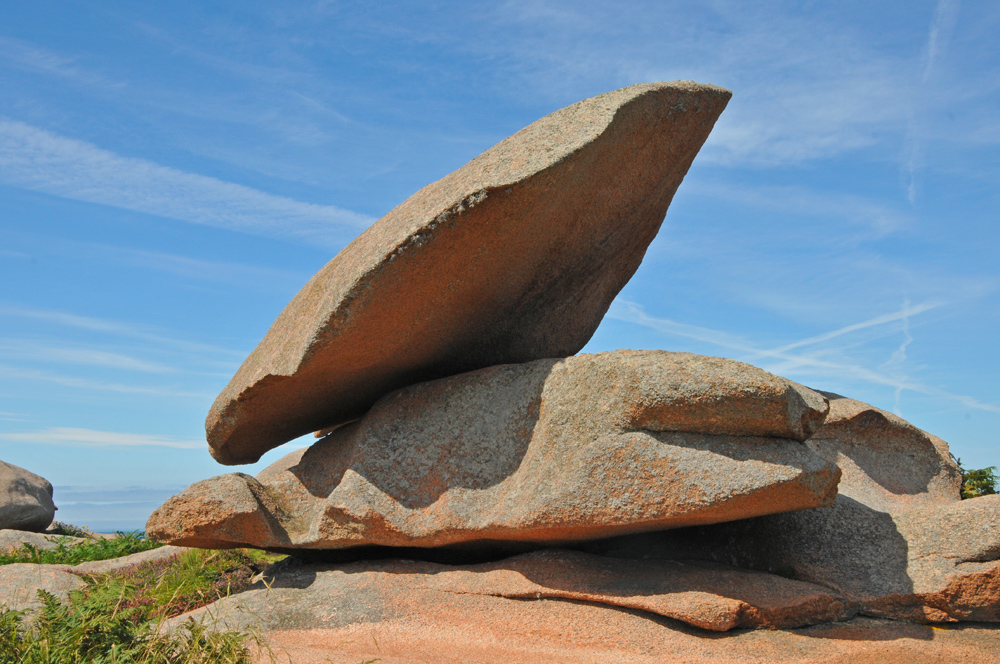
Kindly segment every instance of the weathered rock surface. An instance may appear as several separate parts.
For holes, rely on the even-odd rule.
[[[43,531],[52,521],[56,508],[52,500],[53,490],[52,485],[45,479],[20,467],[0,461],[0,529],[11,529],[29,531]]]
[[[959,497],[960,476],[944,441],[923,432],[895,416],[863,403],[829,394],[831,407],[827,421],[807,444],[815,453],[837,463],[843,473],[837,498],[831,506],[637,538],[592,544],[590,550],[611,555],[649,555],[699,558],[790,575],[836,590],[871,615],[932,621],[1000,621],[1000,495],[961,501]]]
[[[284,627],[294,619],[302,629],[311,628],[323,613],[336,607],[328,602],[333,597],[351,593],[358,604],[372,603],[366,610],[384,610],[376,605],[397,594],[402,612],[414,608],[410,600],[401,599],[412,593],[491,596],[525,600],[558,599],[593,603],[635,610],[678,620],[706,630],[725,631],[742,627],[794,627],[846,618],[849,610],[838,594],[812,584],[713,564],[613,559],[559,549],[547,549],[489,563],[459,566],[404,560],[365,561],[341,565],[303,564],[291,558],[265,572],[265,580],[229,602],[217,602],[209,611],[212,617],[232,626],[249,627],[242,619],[259,612],[265,629]]]
[[[56,548],[61,543],[68,545],[77,544],[87,540],[77,537],[72,537],[8,529],[0,530],[0,552],[5,552],[15,549],[19,549],[25,544],[29,544],[34,547],[41,550]]]
[[[840,619],[847,616],[849,608],[839,595],[821,587],[772,575],[713,564],[692,562],[614,559],[574,551],[547,549],[491,563],[439,570],[433,565],[433,574],[422,578],[419,571],[413,580],[418,586],[449,592],[482,594],[515,599],[563,599],[592,602],[639,610],[678,620],[706,630],[723,631],[741,627],[795,627]],[[385,563],[376,568],[394,569],[398,563]]]
[[[694,568],[694,583],[689,587],[683,564],[627,568],[639,561],[609,561],[588,557],[571,559],[563,552],[548,552],[482,565],[454,567],[409,561],[366,562],[340,566],[279,564],[268,583],[259,583],[244,592],[170,621],[175,626],[188,619],[205,620],[216,628],[258,630],[279,657],[300,664],[328,661],[367,661],[373,659],[394,664],[530,662],[659,664],[665,662],[741,664],[782,662],[816,664],[953,664],[957,662],[1000,663],[1000,629],[975,626],[946,630],[911,624],[863,618],[793,630],[732,630],[721,634],[693,627],[650,611],[650,606],[686,606],[690,587],[702,588],[702,609],[680,614],[689,618],[705,615],[714,601],[725,615],[730,602],[751,603],[747,591],[757,599],[781,597],[773,607],[799,595],[799,591],[772,593],[756,583],[727,585],[740,572],[716,568],[717,577]],[[649,588],[632,588],[627,580],[608,581],[609,570],[652,576]],[[780,579],[808,595],[822,596],[821,589]],[[577,575],[588,564],[589,573]]]
[[[17,563],[0,566],[0,605],[14,611],[32,610],[41,606],[41,600],[37,597],[38,590],[44,590],[54,595],[61,600],[65,600],[71,591],[81,589],[87,585],[85,581],[71,571],[72,567],[68,565],[50,565],[26,563]]]
[[[731,95],[728,90],[689,82],[640,84],[591,98],[551,114],[511,136],[451,174],[419,191],[372,226],[321,270],[290,303],[214,403],[205,423],[212,456],[226,465],[254,462],[266,451],[303,434],[355,419],[386,393],[409,384],[499,364],[573,355],[589,340],[616,294],[632,276],[660,225],[674,193]]]
[[[65,600],[71,591],[85,588],[86,582],[81,576],[102,574],[122,570],[141,563],[172,558],[184,553],[185,548],[167,546],[109,560],[85,562],[75,565],[19,563],[0,566],[0,605],[15,611],[32,610],[42,606],[37,594],[39,590],[44,590],[56,596],[61,601]]]
[[[335,549],[363,545],[434,547],[469,542],[570,542],[617,534],[724,521],[827,504],[834,498],[839,472],[795,439],[808,437],[822,421],[828,407],[822,396],[799,385],[736,361],[660,351],[618,351],[485,369],[401,389],[381,399],[361,421],[344,426],[311,447],[288,455],[254,477],[233,473],[194,484],[153,512],[145,531],[155,539],[185,546]]]
[[[76,574],[91,575],[103,574],[122,570],[140,564],[156,561],[172,559],[184,553],[187,549],[183,547],[169,546],[165,546],[112,559],[85,562],[72,566],[71,571]]]

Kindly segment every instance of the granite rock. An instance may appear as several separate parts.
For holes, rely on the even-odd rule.
[[[40,550],[52,549],[58,547],[60,543],[67,545],[74,545],[86,541],[87,538],[73,537],[9,529],[0,530],[0,552],[6,552],[22,548],[24,544],[28,544]]]
[[[47,480],[23,468],[0,461],[0,529],[11,529],[37,532],[45,530],[53,520],[56,509],[52,499],[53,487]]]
[[[212,406],[205,424],[211,455],[224,464],[253,463],[266,451],[301,435],[358,418],[383,395],[405,385],[495,365],[575,354],[589,340],[616,294],[631,277],[660,226],[673,195],[731,95],[728,90],[689,82],[640,84],[587,99],[545,117],[498,144],[457,171],[420,190],[373,225],[315,275],[285,309]]]
[[[167,630],[190,620],[203,621],[212,629],[251,630],[261,635],[279,660],[307,664],[332,661],[379,661],[388,664],[535,662],[563,664],[659,664],[666,661],[693,664],[952,664],[956,662],[1000,663],[1000,629],[976,626],[943,630],[902,622],[860,618],[797,629],[734,629],[720,634],[682,622],[707,615],[714,602],[726,616],[731,602],[751,604],[750,596],[726,587],[734,570],[715,568],[720,575],[712,579],[707,570],[694,568],[696,581],[688,586],[680,563],[657,567],[657,562],[620,561],[565,557],[565,552],[549,552],[481,565],[453,566],[398,560],[335,565],[278,563],[265,580],[240,593],[169,621]],[[615,568],[623,574],[652,575],[652,593],[608,582],[607,574]],[[780,579],[814,597],[824,597],[824,592],[808,584]],[[703,589],[700,609],[685,600],[692,587]],[[649,609],[681,606],[678,620]],[[752,583],[742,589],[757,588],[756,602],[770,595]],[[776,606],[799,594],[782,592]],[[594,570],[582,578],[576,574],[584,566]]]
[[[869,615],[925,621],[1000,621],[1000,496],[988,496],[963,501],[959,499],[960,475],[944,441],[920,430],[896,416],[860,402],[830,394],[830,412],[823,427],[806,443],[813,452],[837,464],[842,471],[839,493],[832,505],[786,514],[780,514],[638,538],[611,540],[590,545],[588,550],[609,555],[645,555],[698,558],[783,574],[832,588]]]
[[[717,522],[829,504],[835,495],[839,471],[793,438],[806,438],[820,425],[829,406],[820,394],[751,366],[730,360],[659,351],[619,351],[495,367],[402,388],[381,399],[362,420],[342,427],[309,448],[291,453],[254,477],[232,473],[194,484],[155,511],[145,529],[152,538],[184,546],[336,549],[366,545],[427,547],[489,542],[562,543],[626,533]]]
[[[0,606],[12,611],[28,611],[39,608],[42,604],[37,591],[43,590],[52,594],[60,600],[65,600],[71,591],[86,587],[86,582],[72,571],[72,567],[68,565],[53,565],[26,563],[17,563],[0,566]]]
[[[38,591],[43,590],[54,595],[61,601],[65,601],[71,591],[83,589],[87,584],[85,577],[119,571],[142,563],[173,558],[186,551],[180,547],[165,546],[154,549],[112,559],[85,562],[76,565],[21,563],[0,566],[0,604],[10,610],[21,611],[30,611],[41,607]]]

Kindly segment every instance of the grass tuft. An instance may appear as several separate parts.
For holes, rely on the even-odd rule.
[[[87,577],[88,585],[82,590],[72,592],[66,604],[44,591],[38,591],[44,606],[34,614],[0,610],[0,664],[228,664],[243,664],[252,661],[251,653],[268,654],[267,646],[253,633],[222,631],[191,621],[169,632],[160,629],[161,621],[205,605],[246,588],[255,574],[280,557],[253,550],[204,551],[192,550],[171,559],[147,562],[110,573]]]
[[[75,565],[84,562],[105,560],[124,556],[160,547],[162,545],[146,538],[141,531],[115,533],[117,537],[110,539],[93,538],[77,543],[65,536],[54,536],[50,539],[58,545],[51,549],[40,549],[28,543],[24,543],[20,548],[5,552],[0,552],[0,565],[17,563],[60,564]]]

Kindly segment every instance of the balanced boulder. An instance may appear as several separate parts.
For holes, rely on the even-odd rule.
[[[360,418],[385,393],[410,384],[491,366],[575,354],[589,340],[617,293],[633,275],[660,226],[671,199],[732,93],[724,89],[688,82],[640,84],[587,99],[538,120],[439,181],[426,186],[375,223],[316,274],[286,308],[216,400],[205,422],[211,454],[224,464],[252,463],[268,450],[301,435]]]
[[[151,516],[145,531],[157,540],[185,546],[336,549],[365,545],[433,547],[462,543],[516,542],[545,543],[571,542],[619,534],[724,521],[830,504],[840,475],[835,466],[801,444],[822,422],[829,406],[820,394],[741,362],[665,351],[617,351],[494,367],[404,388],[385,396],[361,421],[341,427],[309,448],[293,452],[254,477],[233,473],[197,483],[170,499]]]
[[[53,487],[47,480],[23,468],[0,461],[0,529],[8,529],[38,532],[46,529],[52,521],[56,510],[53,500]]]

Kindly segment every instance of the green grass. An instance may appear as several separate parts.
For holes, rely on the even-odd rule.
[[[255,574],[280,557],[253,550],[208,551],[191,550],[175,558],[148,562],[115,572],[88,577],[88,587],[71,593],[68,602],[62,604],[53,596],[40,591],[43,607],[33,616],[0,609],[0,664],[154,664],[241,664],[252,661],[251,652],[269,652],[258,637],[249,633],[212,630],[191,621],[169,634],[159,628],[160,621],[208,604],[247,587]]]
[[[162,545],[146,538],[140,531],[124,533],[119,531],[114,539],[89,538],[79,543],[74,543],[70,538],[63,536],[52,536],[50,541],[57,542],[57,547],[50,549],[40,549],[26,542],[19,548],[12,551],[0,553],[0,565],[19,563],[65,564],[72,565],[86,562],[112,559],[156,548]]]

